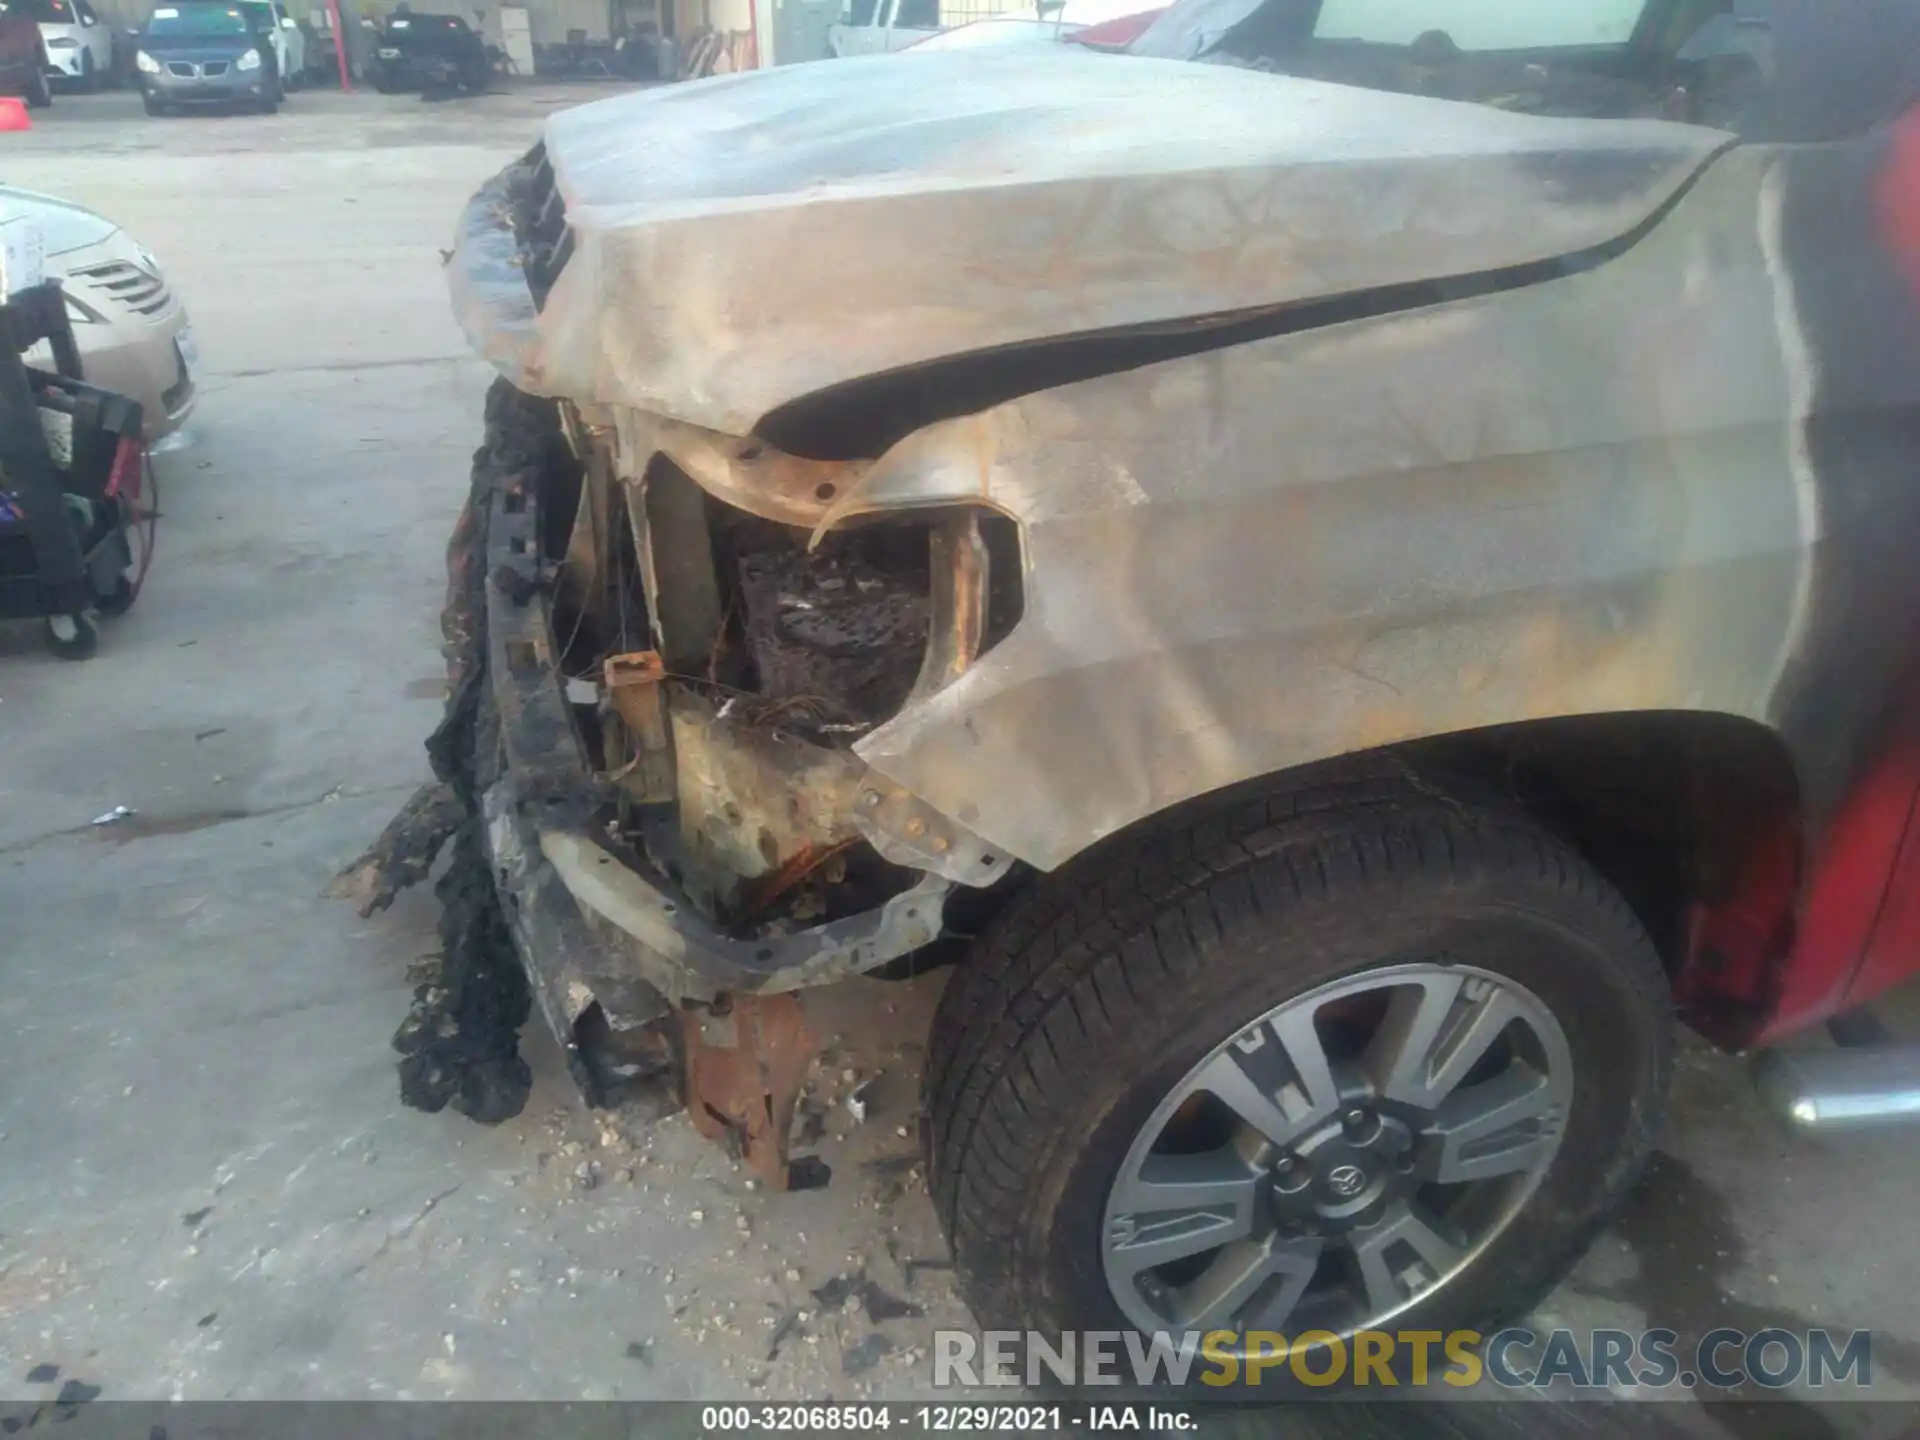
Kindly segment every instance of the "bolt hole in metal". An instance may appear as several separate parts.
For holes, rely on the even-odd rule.
[[[1260,1016],[1214,1049],[1171,1090],[1138,1133],[1108,1194],[1101,1241],[1104,1275],[1122,1314],[1140,1330],[1328,1331],[1340,1336],[1380,1325],[1455,1280],[1507,1228],[1544,1177],[1559,1149],[1573,1092],[1572,1062],[1563,1030],[1543,1002],[1516,981],[1469,967],[1416,964],[1375,969],[1319,987]]]

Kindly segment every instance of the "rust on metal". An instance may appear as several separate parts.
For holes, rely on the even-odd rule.
[[[800,1089],[818,1047],[798,996],[791,994],[733,996],[727,1013],[683,1010],[685,1102],[696,1131],[709,1140],[727,1142],[769,1187],[776,1190],[813,1188],[826,1180],[825,1166],[814,1157],[797,1163],[789,1160],[789,1138]]]
[[[855,844],[853,837],[830,845],[808,844],[789,858],[775,870],[758,878],[747,887],[743,902],[744,913],[749,919],[762,914],[778,899]],[[844,862],[839,868],[844,873]]]
[[[608,701],[632,753],[623,761],[617,773],[622,790],[637,803],[665,803],[675,796],[675,768],[661,686],[666,674],[663,658],[654,650],[608,656],[603,663],[602,680]]]
[[[930,619],[927,643],[909,704],[928,698],[965,673],[977,659],[983,646],[990,576],[989,557],[976,512],[969,508],[933,528],[929,535]]]
[[[859,837],[850,813],[864,767],[849,753],[812,745],[769,726],[725,719],[710,698],[676,685],[669,687],[667,705],[673,737],[680,833],[689,860],[683,880],[689,896],[711,914],[738,913],[749,887],[811,849],[819,854]]]
[[[656,447],[706,491],[745,511],[782,524],[815,528],[838,516],[869,467],[866,462],[812,460],[789,454],[758,438],[738,439],[675,420],[658,419],[651,435]]]

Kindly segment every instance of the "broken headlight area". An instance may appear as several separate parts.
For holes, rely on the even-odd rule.
[[[455,866],[487,866],[486,885],[455,884],[463,917],[401,1034],[411,1101],[497,1119],[524,1073],[508,1040],[528,1004],[499,973],[497,940],[507,936],[588,1100],[611,1104],[675,1078],[701,1129],[726,1137],[777,1186],[791,1183],[779,1115],[812,1047],[795,991],[876,970],[939,939],[952,892],[999,882],[1012,860],[865,765],[857,741],[966,671],[1018,618],[1020,568],[1012,523],[980,509],[829,515],[843,487],[807,472],[805,495],[756,492],[752,479],[777,465],[712,479],[711,455],[665,431],[662,448],[621,457],[614,429],[500,383],[489,400],[489,437],[475,459],[473,493],[449,550],[450,597],[443,621],[452,684],[448,715],[429,746],[442,790],[412,803],[346,880],[367,910],[422,874],[441,826],[473,839],[455,847]],[[467,913],[491,894],[498,916]]]
[[[858,476],[676,426],[612,429],[569,418],[567,428],[578,463],[578,483],[556,474],[545,508],[543,555],[552,557],[553,631],[586,761],[615,797],[606,838],[669,879],[704,920],[735,939],[786,935],[872,911],[934,877],[958,884],[991,883],[1002,857],[870,770],[853,751],[859,739],[960,675],[1010,628],[1020,609],[1017,536],[1006,518],[977,508],[833,516]],[[621,457],[616,449],[636,433],[661,447]]]

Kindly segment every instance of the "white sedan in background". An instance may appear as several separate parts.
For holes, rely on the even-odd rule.
[[[20,217],[35,221],[43,239],[45,275],[62,281],[86,382],[140,402],[147,440],[153,443],[176,430],[187,420],[195,401],[194,371],[199,359],[185,308],[171,290],[155,258],[109,220],[68,201],[0,185],[0,222]],[[31,362],[51,364],[43,345],[28,354]]]
[[[102,19],[87,0],[28,0],[28,8],[38,23],[47,54],[49,77],[57,81],[77,83],[82,90],[94,90],[111,78],[113,62],[112,27]]]

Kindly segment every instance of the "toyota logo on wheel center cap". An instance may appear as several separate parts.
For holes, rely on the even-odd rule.
[[[1334,1194],[1342,1198],[1350,1198],[1358,1194],[1367,1184],[1367,1174],[1361,1167],[1351,1164],[1340,1164],[1327,1173],[1327,1185]]]

